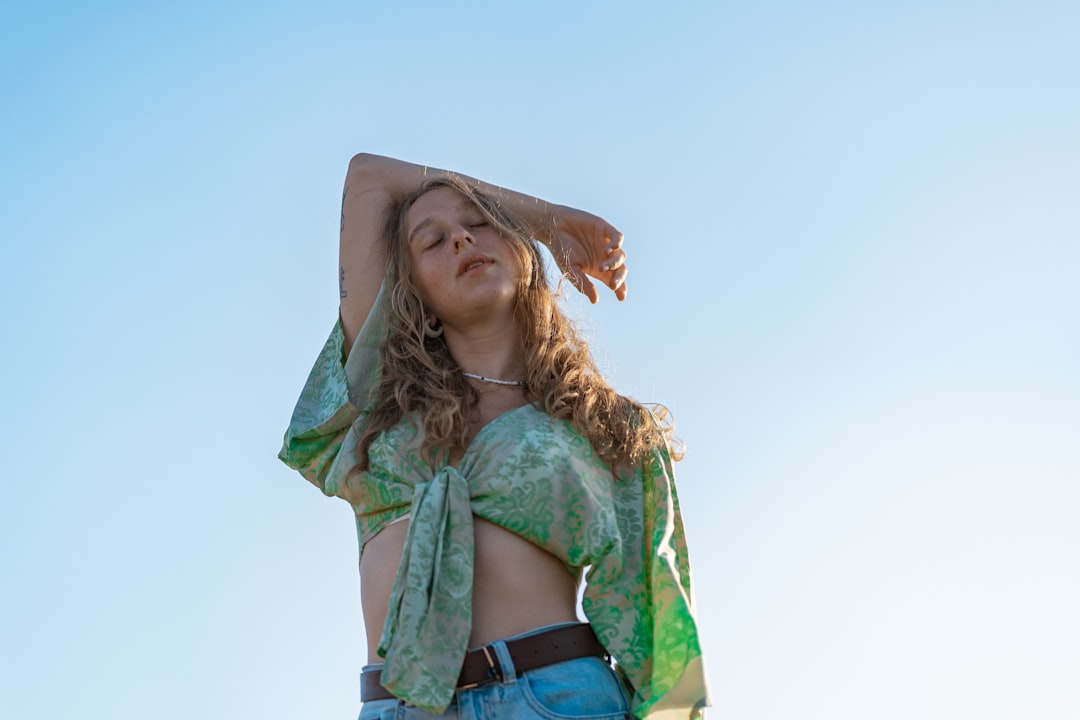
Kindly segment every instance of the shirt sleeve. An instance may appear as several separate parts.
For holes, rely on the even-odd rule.
[[[278,457],[326,494],[346,497],[346,478],[357,462],[356,444],[363,427],[363,412],[373,400],[382,372],[381,352],[387,335],[389,302],[387,284],[384,280],[368,316],[348,355],[344,360],[344,334],[339,317],[335,323],[308,377],[295,407]]]
[[[655,720],[684,720],[702,717],[702,710],[709,702],[697,625],[695,620],[688,554],[668,450],[657,449],[634,477],[621,479],[614,484],[615,505],[620,542],[591,566],[582,605],[598,636],[634,688],[633,711],[636,718]]]

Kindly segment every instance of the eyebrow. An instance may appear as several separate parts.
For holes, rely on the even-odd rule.
[[[423,230],[435,221],[429,217],[424,220],[412,230],[407,241],[408,246],[416,243],[416,239]]]
[[[407,244],[412,245],[419,234],[430,225],[435,222],[434,218],[429,216],[422,221],[410,232],[407,240]],[[460,201],[456,204],[456,209],[463,212],[473,211],[480,212],[467,198],[462,197]]]

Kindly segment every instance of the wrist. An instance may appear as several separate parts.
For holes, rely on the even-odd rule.
[[[560,229],[560,222],[561,212],[566,208],[558,204],[543,202],[538,214],[537,221],[534,228],[534,238],[548,246],[558,236]]]

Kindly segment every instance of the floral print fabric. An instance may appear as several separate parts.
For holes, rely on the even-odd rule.
[[[403,558],[394,583],[389,610],[378,651],[385,659],[382,683],[398,697],[431,712],[442,713],[452,697],[471,628],[474,515],[504,527],[555,555],[574,573],[588,566],[583,608],[596,633],[635,688],[633,711],[638,718],[687,718],[698,714],[707,700],[700,645],[693,610],[688,558],[668,452],[659,448],[643,466],[616,481],[585,439],[569,424],[528,405],[508,411],[481,429],[455,468],[444,453],[432,467],[420,457],[421,431],[418,418],[408,418],[375,439],[369,448],[369,471],[355,473],[357,434],[380,371],[378,350],[386,329],[385,287],[344,364],[341,322],[336,322],[300,396],[279,457],[327,494],[345,499],[353,507],[361,547],[391,521],[411,513]]]

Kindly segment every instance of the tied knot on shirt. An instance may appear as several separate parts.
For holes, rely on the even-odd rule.
[[[411,519],[404,546],[403,559],[394,581],[387,617],[378,651],[385,659],[381,684],[397,696],[413,697],[413,690],[435,679],[438,688],[436,700],[441,706],[423,707],[430,712],[441,712],[451,700],[466,651],[471,628],[474,532],[468,480],[455,468],[447,465],[429,481],[417,483],[410,513]]]

